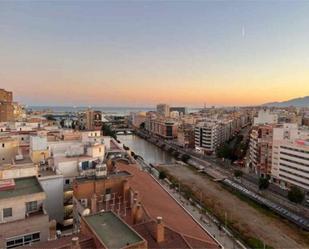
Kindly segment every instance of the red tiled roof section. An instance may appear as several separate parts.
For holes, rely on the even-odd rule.
[[[135,225],[133,227],[141,236],[147,240],[147,242],[149,249],[162,248],[166,249],[171,248],[191,249],[191,248],[186,242],[182,236],[178,233],[165,227],[165,232],[164,241],[159,243],[156,241],[155,234],[155,226],[156,222],[154,221],[148,221],[148,222]]]
[[[148,248],[151,249],[163,248],[166,249],[173,249],[177,248],[186,249],[214,249],[218,248],[218,246],[206,241],[195,239],[181,234],[173,230],[166,226],[165,227],[164,237],[164,241],[159,243],[156,240],[155,235],[155,231],[156,221],[150,221],[135,225],[133,227],[141,236],[147,240]]]
[[[163,217],[163,222],[168,226],[174,230],[183,234],[191,236],[195,238],[200,239],[206,241],[215,246],[215,248],[219,248],[219,244],[197,224],[192,218],[152,177],[147,173],[141,170],[135,165],[127,165],[119,162],[116,166],[119,170],[123,170],[127,171],[133,175],[129,181],[131,186],[134,190],[138,191],[143,205],[148,212],[151,218],[155,219],[159,216]]]

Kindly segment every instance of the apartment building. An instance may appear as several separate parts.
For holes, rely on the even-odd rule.
[[[198,124],[195,128],[195,148],[200,151],[202,151],[206,153],[213,153],[220,144],[219,138],[220,136],[220,127],[217,121],[209,120],[210,121],[203,122]]]
[[[195,146],[195,139],[194,126],[189,124],[183,124],[178,128],[177,139],[177,144],[182,147],[187,148],[194,148]]]
[[[89,130],[100,130],[102,126],[103,122],[102,121],[102,112],[97,110],[87,109],[86,111],[79,114],[78,119],[79,128],[82,130],[84,129]]]
[[[131,114],[131,120],[132,126],[136,128],[140,128],[141,124],[144,123],[145,123],[146,119],[146,113],[144,112],[137,112],[139,113],[135,113]]]
[[[46,196],[36,176],[32,176],[30,177],[18,178],[12,179],[0,180],[0,248],[4,248],[8,249],[34,243],[41,241],[47,241],[49,236],[49,218],[43,207],[43,201],[45,200]]]
[[[249,150],[249,165],[250,169],[258,175],[262,177],[271,176],[272,160],[273,129],[275,125],[259,125],[261,126],[256,126],[252,128],[250,135]]]
[[[272,180],[276,183],[288,188],[293,185],[295,185],[309,192],[309,132],[308,128],[299,128],[297,124],[284,124],[280,127],[274,128],[273,133],[272,169],[271,172],[272,176]]]
[[[169,105],[165,104],[158,104],[156,108],[158,114],[163,117],[169,117],[170,113],[170,109]]]
[[[278,114],[274,113],[273,113],[268,109],[261,109],[260,111],[259,109],[258,116],[256,117],[254,117],[254,121],[253,124],[254,126],[266,124],[277,124],[278,122]]]
[[[72,140],[56,140],[48,141],[47,144],[50,156],[47,167],[63,177],[62,182],[63,184],[61,193],[63,194],[63,209],[64,211],[62,224],[65,228],[73,225],[73,200],[72,202],[73,193],[72,184],[74,179],[82,175],[92,175],[103,163],[105,152],[105,147],[103,138],[101,135],[100,131],[86,131],[80,132],[80,136],[76,139],[74,135]],[[54,180],[58,183],[60,181]],[[42,166],[45,167],[44,163]]]
[[[9,136],[3,136],[1,137],[0,138],[0,164],[6,164],[11,163],[14,158],[15,160],[16,155],[18,155],[19,147],[19,143],[17,139]]]
[[[145,125],[146,130],[151,133],[155,135],[159,136],[165,139],[172,139],[177,138],[178,129],[178,125],[175,121],[163,118],[160,118],[148,116],[146,120]]]
[[[180,116],[186,115],[187,113],[187,108],[185,107],[170,107],[170,112],[171,112],[175,111],[179,113]]]
[[[0,122],[3,122],[14,121],[14,113],[13,98],[13,93],[5,90],[4,89],[0,89]]]

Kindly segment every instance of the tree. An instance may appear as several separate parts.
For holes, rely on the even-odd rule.
[[[108,125],[104,123],[103,122],[102,129],[103,135],[112,137],[113,138],[116,140],[117,140],[117,136],[115,131],[111,129],[112,128]]]
[[[265,177],[260,177],[259,180],[259,188],[260,190],[264,190],[268,188],[269,184],[269,177],[263,178]]]
[[[231,156],[232,151],[231,150],[228,145],[229,144],[224,143],[226,144],[224,144],[218,148],[217,152],[217,156],[221,158],[230,158]]]
[[[48,114],[44,116],[46,117],[45,118],[50,121],[56,121],[56,119],[52,114]]]
[[[243,176],[243,172],[240,170],[235,170],[234,172],[234,176],[238,178]]]
[[[63,129],[65,125],[65,120],[63,119],[62,120],[61,118],[60,125]]]
[[[75,130],[76,126],[76,121],[72,121],[72,123],[71,128]]]
[[[163,180],[164,179],[167,177],[165,172],[164,171],[160,171],[159,174],[159,179]]]
[[[124,150],[128,151],[129,149],[129,147],[128,147],[123,144],[123,146]]]
[[[141,129],[145,129],[145,122],[142,122],[139,127]]]
[[[181,157],[181,160],[186,163],[188,162],[188,161],[191,157],[191,156],[187,154],[183,154]]]
[[[305,196],[303,191],[297,187],[296,186],[292,186],[289,192],[288,193],[288,199],[293,202],[296,203],[301,203],[304,199]]]

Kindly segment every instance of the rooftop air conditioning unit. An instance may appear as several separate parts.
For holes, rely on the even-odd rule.
[[[20,155],[16,155],[15,159],[16,161],[23,160],[23,155],[21,153]]]

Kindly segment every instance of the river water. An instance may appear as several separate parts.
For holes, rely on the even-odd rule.
[[[158,164],[167,164],[171,163],[175,161],[173,157],[166,152],[162,150],[156,146],[145,140],[133,134],[134,135],[117,135],[117,139],[130,148],[135,153],[143,157],[143,158],[147,163]]]

